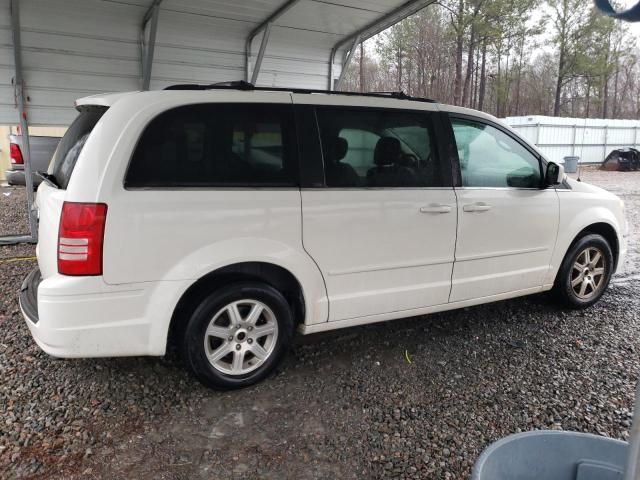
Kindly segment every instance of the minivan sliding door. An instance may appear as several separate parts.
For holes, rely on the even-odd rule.
[[[320,139],[318,143],[324,168],[324,178],[302,190],[303,222],[303,241],[305,249],[318,265],[325,279],[329,300],[329,321],[334,321],[403,313],[410,314],[416,309],[448,302],[453,264],[456,229],[456,201],[451,182],[451,171],[437,149],[435,124],[438,115],[435,109],[412,111],[352,106],[326,106],[327,99],[322,99],[322,104],[315,108]],[[309,103],[308,96],[297,98],[293,100]]]

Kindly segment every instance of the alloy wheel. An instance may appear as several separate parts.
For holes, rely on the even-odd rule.
[[[204,347],[207,359],[215,369],[225,374],[237,376],[246,374],[263,365],[273,352],[278,338],[278,323],[272,310],[262,302],[251,299],[244,299],[230,303],[219,310],[211,320],[205,332]]]
[[[602,251],[598,248],[590,246],[582,250],[577,256],[574,262],[571,272],[571,287],[575,295],[582,300],[588,300],[598,294],[605,282],[605,275],[607,266],[605,257]]]

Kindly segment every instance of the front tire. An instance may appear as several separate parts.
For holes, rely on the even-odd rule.
[[[269,375],[281,360],[290,344],[293,332],[293,317],[290,306],[280,292],[267,284],[255,282],[243,282],[229,285],[214,292],[204,299],[195,310],[188,322],[185,332],[182,349],[186,363],[198,380],[206,386],[218,390],[225,390],[241,388],[257,383]]]
[[[587,234],[577,240],[567,253],[559,270],[554,287],[554,292],[563,305],[575,309],[582,309],[593,305],[601,298],[609,283],[613,272],[614,260],[611,248],[606,239],[598,234]]]

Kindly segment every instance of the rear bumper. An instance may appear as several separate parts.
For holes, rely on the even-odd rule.
[[[34,324],[37,324],[39,320],[38,312],[37,295],[39,285],[41,281],[40,269],[36,268],[25,278],[22,284],[19,297],[19,304],[24,317],[30,322]]]
[[[5,171],[5,177],[9,185],[16,186],[23,186],[26,184],[26,180],[25,175],[23,170],[15,170],[11,169]],[[32,175],[33,183],[34,187],[40,184],[41,178],[36,175]]]
[[[28,327],[34,339],[41,349],[52,356],[66,358],[107,357],[149,355],[163,355],[165,351],[169,321],[173,311],[176,282],[149,282],[144,284],[106,285],[100,277],[70,277],[55,275],[41,281],[37,270],[27,275],[20,294],[20,307]]]

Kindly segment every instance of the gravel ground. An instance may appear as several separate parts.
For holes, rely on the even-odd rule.
[[[510,433],[535,429],[563,429],[590,432],[623,439],[628,437],[635,384],[640,372],[640,297],[640,173],[616,173],[585,170],[582,178],[624,196],[631,229],[628,273],[618,276],[600,303],[583,312],[557,310],[545,294],[413,319],[368,326],[300,339],[278,374],[255,387],[238,392],[218,393],[204,389],[173,359],[140,358],[85,360],[55,360],[37,349],[19,313],[16,297],[21,281],[35,263],[28,259],[0,265],[0,478],[155,478],[161,479],[260,478],[401,478],[466,479],[477,456],[491,442]],[[25,231],[21,190],[0,189],[11,196],[0,195],[0,232]],[[0,258],[33,255],[33,246],[0,247]]]

